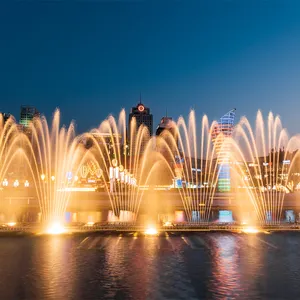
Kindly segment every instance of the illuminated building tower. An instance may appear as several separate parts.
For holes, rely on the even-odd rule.
[[[136,126],[136,130],[138,130],[141,125],[145,126],[148,130],[149,136],[152,136],[153,132],[153,116],[150,112],[150,108],[145,107],[142,103],[140,98],[140,102],[134,107],[132,107],[131,112],[129,115],[129,127],[128,125],[129,131],[128,130],[129,138],[129,143],[131,139],[132,138],[130,138],[133,119],[135,119]],[[142,154],[144,150],[145,145],[143,144],[142,143],[140,154]]]
[[[233,109],[221,117],[218,123],[214,128],[212,134],[213,143],[214,143],[217,155],[218,173],[218,191],[223,192],[229,192],[231,188],[230,171],[230,167],[227,148],[226,150],[224,146],[222,147],[223,144],[226,139],[227,138],[231,137],[233,131],[234,125],[235,113],[236,109]]]
[[[31,106],[21,106],[20,118],[20,122],[19,122],[24,128],[28,128],[30,123],[33,119],[35,117],[39,116],[39,113],[35,107]]]

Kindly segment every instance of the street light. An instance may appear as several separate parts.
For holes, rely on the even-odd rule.
[[[8,180],[5,178],[2,183],[3,186],[7,187],[8,185]]]
[[[14,187],[18,187],[19,185],[19,181],[16,179],[13,184]]]
[[[46,174],[42,174],[41,177],[41,178],[44,182],[46,176],[44,175]]]

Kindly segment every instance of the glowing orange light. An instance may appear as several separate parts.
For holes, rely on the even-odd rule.
[[[59,223],[55,223],[51,224],[47,229],[46,232],[47,234],[51,234],[55,235],[65,233],[66,231],[66,229]]]
[[[148,235],[157,235],[158,233],[157,229],[154,227],[149,227],[145,230],[145,234]]]
[[[255,234],[259,232],[260,231],[256,228],[252,227],[247,227],[243,229],[242,228],[242,232],[251,234]]]
[[[142,112],[144,111],[145,107],[143,105],[139,105],[138,108],[139,111]]]

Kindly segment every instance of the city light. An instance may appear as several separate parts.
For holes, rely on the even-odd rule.
[[[66,230],[60,223],[56,222],[57,223],[53,223],[47,228],[46,232],[47,234],[56,235],[66,233]]]
[[[90,221],[86,223],[86,225],[91,227],[92,226],[95,224],[94,222]]]
[[[158,230],[153,226],[149,226],[145,231],[145,234],[148,235],[156,235],[158,234]]]
[[[8,180],[6,179],[4,179],[2,183],[3,186],[6,187],[8,186]]]
[[[24,184],[24,187],[29,187],[29,183],[27,179]]]
[[[15,180],[13,184],[14,187],[18,187],[19,185],[19,181],[17,180]]]
[[[42,181],[44,181],[46,176],[44,175],[46,174],[42,174],[41,177]]]
[[[251,234],[255,234],[259,232],[259,230],[257,228],[253,227],[247,227],[241,230],[243,233]]]
[[[16,222],[9,222],[6,224],[10,227],[12,227],[16,225]]]

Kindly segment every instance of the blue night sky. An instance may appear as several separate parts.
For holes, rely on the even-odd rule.
[[[156,124],[168,108],[168,115],[177,119],[180,114],[186,116],[191,108],[195,109],[199,120],[206,113],[210,120],[217,118],[236,106],[238,117],[245,114],[253,121],[258,108],[262,109],[265,115],[270,110],[281,115],[284,124],[292,134],[300,131],[300,1],[213,0],[201,1],[98,1],[0,1],[0,111],[13,113],[18,119],[21,103],[35,106],[49,117],[57,106],[62,110],[63,122],[68,123],[72,119],[76,119],[78,131],[88,130],[97,125],[110,113],[116,116],[123,107],[129,112],[131,107],[137,104],[141,91],[143,103],[151,108]]]

